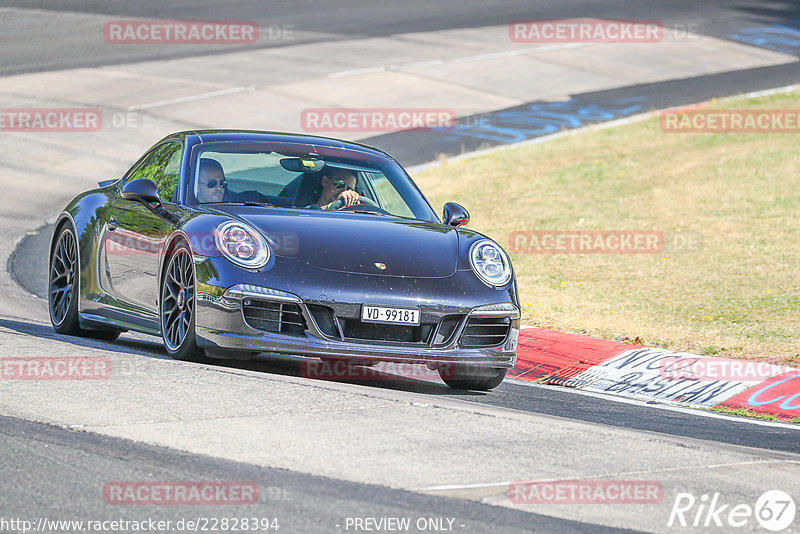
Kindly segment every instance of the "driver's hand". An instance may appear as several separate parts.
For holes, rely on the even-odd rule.
[[[342,199],[344,202],[344,206],[348,207],[358,203],[359,195],[356,191],[351,190],[346,190],[339,194],[338,199]]]

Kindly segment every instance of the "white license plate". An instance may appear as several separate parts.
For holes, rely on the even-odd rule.
[[[375,322],[397,324],[419,325],[420,313],[418,309],[398,308],[371,306],[362,306],[361,320],[367,322]]]

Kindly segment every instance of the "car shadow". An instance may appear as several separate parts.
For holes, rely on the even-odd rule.
[[[50,325],[0,318],[0,330],[5,329],[24,335],[68,343],[78,346],[97,348],[116,352],[133,354],[164,359],[170,359],[162,345],[153,338],[153,342],[140,339],[124,334],[116,341],[107,341],[86,337],[73,336],[56,333]]]
[[[331,365],[318,359],[261,353],[249,360],[231,360],[206,357],[197,362],[184,362],[187,366],[198,363],[223,368],[247,370],[267,374],[297,377],[316,382],[334,382],[354,384],[368,388],[403,391],[445,396],[485,396],[487,392],[456,390],[449,387],[423,365],[379,364],[375,367]],[[160,359],[170,359],[159,339],[153,336],[153,341],[139,338],[137,334],[123,333],[116,341],[106,341],[85,337],[73,336],[56,333],[50,325],[19,320],[0,318],[0,331],[4,330],[21,335],[53,340],[80,346]]]
[[[293,376],[316,382],[348,383],[366,387],[437,395],[456,396],[484,396],[487,392],[468,391],[452,389],[440,380],[434,371],[428,371],[424,365],[402,365],[400,371],[412,375],[406,376],[397,372],[392,372],[393,366],[389,363],[382,363],[373,367],[353,365],[344,368],[340,365],[327,363],[315,358],[311,358],[277,355],[259,354],[252,359],[243,361],[227,360],[211,360],[217,365],[233,368]]]

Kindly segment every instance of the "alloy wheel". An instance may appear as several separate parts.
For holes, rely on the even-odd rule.
[[[49,306],[52,319],[57,326],[63,323],[68,314],[77,272],[77,248],[74,235],[71,231],[67,230],[61,233],[51,260],[49,295]]]
[[[168,349],[172,351],[178,351],[184,342],[191,326],[194,310],[194,297],[195,293],[193,263],[192,258],[186,249],[179,248],[171,258],[162,284],[161,307],[161,325],[164,339]]]

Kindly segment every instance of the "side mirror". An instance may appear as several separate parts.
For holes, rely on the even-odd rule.
[[[162,204],[159,194],[157,185],[151,179],[138,179],[130,182],[126,183],[122,190],[122,197],[127,200],[137,201],[142,202],[147,204],[152,203]]]
[[[456,203],[449,202],[444,205],[443,212],[443,220],[446,225],[457,227],[466,225],[469,222],[470,218],[469,214],[465,208]]]

